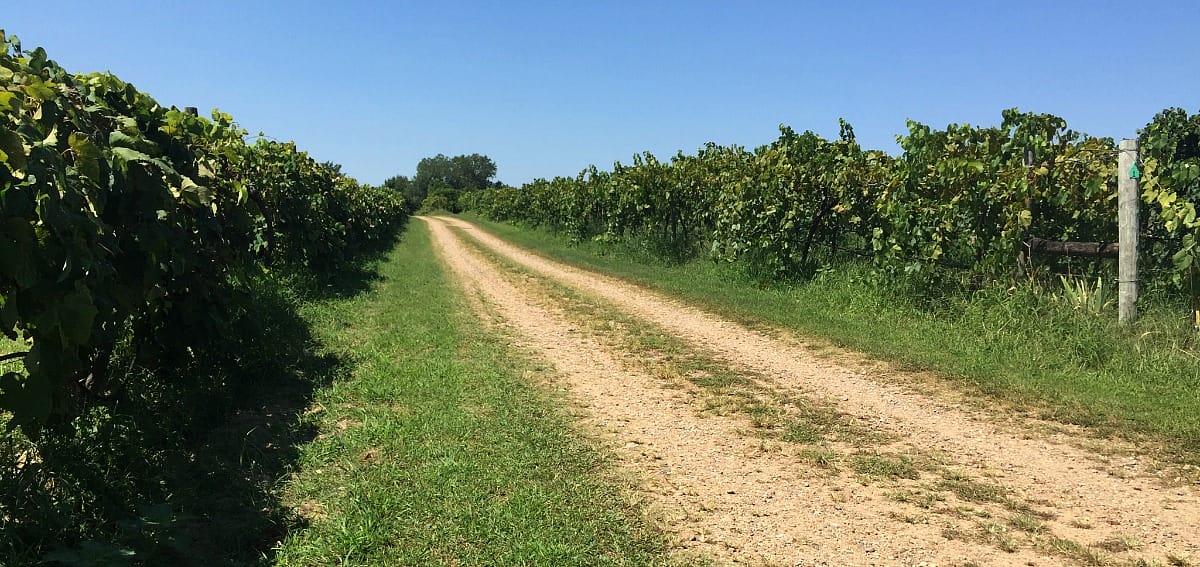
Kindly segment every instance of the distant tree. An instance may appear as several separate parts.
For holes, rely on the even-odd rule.
[[[403,196],[406,202],[406,206],[411,210],[413,209],[413,203],[417,197],[413,193],[413,186],[412,181],[406,176],[402,175],[398,175],[388,178],[383,182],[383,186],[388,188]]]
[[[430,194],[432,188],[437,187],[452,190],[456,193],[478,190],[492,186],[492,180],[496,174],[496,164],[489,157],[479,154],[461,155],[452,157],[440,154],[420,160],[415,176],[411,179],[409,192],[404,194],[410,207],[416,209]]]
[[[383,186],[391,189],[394,191],[402,193],[411,185],[411,180],[406,176],[402,175],[399,175],[388,178],[383,182]]]
[[[491,181],[496,175],[497,167],[493,160],[484,155],[476,154],[462,155],[451,158],[451,168],[454,181],[449,185],[461,191],[471,191],[486,188],[491,185]]]
[[[458,197],[461,191],[451,187],[436,179],[430,183],[428,195],[423,200],[419,209],[426,211],[433,211],[440,210],[455,213],[460,212],[457,203]]]
[[[411,178],[401,175],[392,177],[384,181],[384,185],[402,194],[411,212],[421,208],[427,198],[437,192],[444,196],[439,202],[445,200],[453,204],[459,193],[500,186],[499,182],[494,180],[497,168],[495,162],[486,156],[478,153],[451,157],[441,154],[423,159],[418,163],[416,174]]]

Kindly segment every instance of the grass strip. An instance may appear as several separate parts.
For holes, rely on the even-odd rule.
[[[284,486],[285,498],[308,523],[282,542],[276,558],[279,565],[642,565],[663,563],[665,540],[644,519],[609,467],[602,452],[575,433],[558,399],[529,381],[539,366],[512,353],[502,337],[480,327],[463,296],[432,252],[428,228],[415,222],[380,270],[383,278],[367,293],[310,307],[306,314],[331,350],[352,360],[352,377],[319,391],[308,417],[322,434],[301,449],[298,471]]]

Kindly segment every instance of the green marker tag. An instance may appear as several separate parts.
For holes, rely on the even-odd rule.
[[[1129,175],[1131,179],[1140,179],[1141,176],[1141,172],[1136,163],[1134,163],[1129,171]]]

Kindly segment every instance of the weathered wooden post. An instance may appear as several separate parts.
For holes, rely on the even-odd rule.
[[[1118,172],[1118,215],[1119,245],[1118,264],[1119,322],[1123,325],[1132,325],[1137,319],[1138,272],[1137,265],[1138,258],[1139,212],[1140,199],[1139,180],[1141,175],[1138,165],[1138,139],[1123,139],[1119,145]]]
[[[1031,232],[1033,209],[1032,194],[1026,196],[1025,203],[1025,208],[1030,212],[1031,218],[1031,224],[1022,230],[1022,242],[1019,248],[1017,259],[1017,272],[1018,276],[1024,276],[1032,274],[1032,255],[1033,251],[1028,244],[1031,238]],[[1034,147],[1024,147],[1023,162],[1025,167],[1027,183],[1032,179],[1032,170],[1035,160],[1035,152]]]

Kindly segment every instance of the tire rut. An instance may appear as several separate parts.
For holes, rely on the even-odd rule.
[[[619,457],[646,480],[645,494],[660,502],[683,547],[696,547],[724,560],[781,565],[1038,565],[1060,562],[1108,562],[1146,556],[1175,561],[1197,552],[1198,501],[1193,487],[1168,488],[1149,477],[1118,478],[1095,467],[1103,457],[1072,446],[1058,437],[1016,432],[977,412],[879,382],[840,365],[815,358],[811,352],[619,280],[553,262],[511,245],[459,219],[426,218],[440,252],[466,288],[493,303],[506,321],[561,372],[575,397],[588,407],[589,420],[617,442]],[[743,368],[768,376],[771,387],[834,401],[839,410],[873,421],[896,433],[913,453],[948,455],[956,467],[1014,490],[1022,499],[1055,509],[1043,517],[1054,536],[1031,537],[1032,545],[998,545],[990,530],[1006,531],[1002,520],[966,520],[975,532],[960,534],[961,520],[930,515],[887,494],[899,484],[877,487],[845,477],[817,478],[803,461],[781,450],[764,450],[761,438],[747,437],[743,420],[699,416],[683,394],[628,364],[628,353],[617,352],[581,332],[562,313],[508,281],[493,264],[465,246],[451,226],[501,257],[571,288],[582,291]],[[1110,557],[1074,542],[1127,542]],[[907,488],[930,489],[929,485],[913,481]]]

